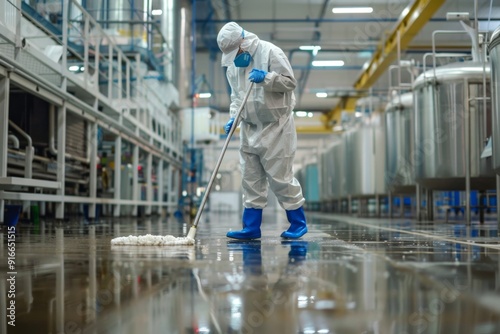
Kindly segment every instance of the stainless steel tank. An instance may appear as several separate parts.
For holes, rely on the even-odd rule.
[[[345,185],[345,195],[357,196],[381,194],[385,193],[386,189],[384,177],[385,173],[385,146],[384,127],[379,113],[374,113],[369,117],[363,118],[362,122],[343,133],[343,145]]]
[[[386,127],[385,136],[386,153],[385,180],[388,188],[391,192],[398,193],[405,193],[414,191],[415,187],[415,180],[413,168],[411,162],[412,158],[411,153],[414,147],[414,121],[413,92],[395,95],[387,105],[385,111],[385,123]]]
[[[332,194],[334,199],[339,199],[345,196],[345,192],[344,188],[345,184],[345,177],[343,155],[343,146],[341,142],[337,142],[331,149],[332,163],[331,171],[332,179]]]
[[[325,150],[321,155],[319,166],[320,170],[319,172],[320,178],[320,200],[323,202],[338,199],[343,197],[344,193],[343,189],[345,177],[343,170],[344,170],[344,164],[343,147],[341,141],[337,141]]]
[[[492,118],[492,151],[493,149],[492,163],[496,173],[500,175],[500,82],[500,26],[493,33],[490,40],[489,50],[491,69],[491,90],[493,107]]]
[[[325,160],[326,155],[326,151],[322,151],[319,155],[319,161],[318,159],[319,167],[319,175],[320,195],[320,201],[324,203],[327,199],[326,182],[327,182],[325,178],[327,166],[326,165],[326,158]]]
[[[491,104],[487,103],[486,111],[483,105],[483,78],[489,84],[490,69],[488,65],[477,62],[460,62],[432,69],[423,73],[415,80],[413,88],[415,96],[415,147],[412,153],[412,162],[414,166],[416,182],[429,189],[458,190],[465,188],[466,167],[465,154],[465,134],[467,110],[466,106],[470,104],[470,128],[471,186],[476,189],[491,189],[494,184],[491,158],[481,159],[481,153],[485,146],[485,140],[491,136]]]
[[[331,167],[333,164],[332,159],[331,148],[326,148],[320,155],[319,163],[320,171],[319,175],[320,179],[320,201],[325,202],[329,201],[333,199],[332,192],[332,183],[333,178],[330,172]]]

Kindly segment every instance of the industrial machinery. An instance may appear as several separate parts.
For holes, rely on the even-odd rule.
[[[4,91],[0,103],[8,112],[0,112],[0,142],[5,143],[0,150],[0,213],[6,204],[22,202],[24,214],[28,214],[31,205],[39,207],[40,215],[52,214],[58,219],[64,219],[68,213],[88,212],[89,219],[96,218],[99,205],[114,217],[122,216],[121,207],[131,207],[134,215],[141,206],[147,215],[177,205],[175,189],[182,158],[182,134],[178,115],[179,93],[172,83],[172,50],[173,22],[155,22],[144,16],[137,17],[138,10],[127,8],[118,13],[96,1],[83,2],[76,0],[70,0],[64,3],[53,1],[6,2],[0,14],[0,23],[8,32],[4,37],[0,54],[0,90]],[[173,14],[171,4],[162,3],[162,9]],[[126,163],[123,158],[127,146],[130,157]],[[13,73],[6,77],[6,68]],[[125,24],[118,22],[127,17]]]
[[[379,98],[370,97],[359,100],[355,113],[346,113],[343,117],[343,123],[344,133],[321,153],[318,165],[319,171],[320,193],[320,199],[322,210],[347,213],[357,213],[361,215],[375,214],[380,215],[382,208],[381,199],[387,197],[385,178],[385,144],[383,114],[383,103]]]
[[[341,211],[341,200],[345,194],[344,188],[345,184],[344,163],[344,147],[341,140],[337,139],[320,154],[319,162],[318,166],[319,170],[320,196],[320,200],[323,211]]]
[[[490,189],[493,183],[493,172],[491,158],[480,158],[482,153],[491,134],[491,110],[489,101],[484,99],[483,94],[484,81],[489,85],[489,66],[479,62],[461,62],[447,65],[430,70],[420,75],[415,82],[414,89],[416,98],[415,107],[416,117],[415,128],[415,170],[417,182],[427,189],[435,189],[458,190],[465,189],[465,178],[470,175],[471,186],[476,189]],[[489,89],[485,93],[489,96]]]
[[[366,208],[366,204],[370,203],[370,211],[375,211],[376,215],[380,213],[380,195],[386,195],[385,174],[385,148],[384,125],[382,121],[382,115],[376,111],[369,116],[360,116],[360,122],[343,133],[343,144],[345,183],[345,194],[350,200],[352,206],[353,199],[355,204],[360,208],[354,210],[364,215]],[[348,211],[353,212],[352,207]]]
[[[471,189],[486,191],[494,187],[494,174],[491,157],[481,157],[492,132],[491,119],[491,105],[489,99],[490,66],[483,62],[475,60],[450,64],[434,68],[421,74],[414,83],[415,101],[415,146],[413,154],[416,183],[427,191],[427,219],[433,219],[433,190],[466,190],[466,220],[470,222]],[[420,200],[416,211],[420,218]]]
[[[208,143],[218,141],[220,137],[220,132],[221,128],[219,122],[218,111],[207,107],[193,108],[195,109],[187,108],[182,110],[182,133],[183,135],[182,140],[188,144],[193,139],[195,143]]]
[[[10,92],[9,129],[10,143],[9,147],[7,175],[15,177],[24,177],[27,163],[31,163],[31,175],[38,179],[52,181],[56,181],[57,163],[53,158],[57,156],[56,124],[55,120],[56,108],[42,99],[25,91],[16,88]],[[88,188],[89,164],[90,160],[88,148],[88,122],[70,113],[66,120],[66,157],[67,157],[65,190],[67,194],[80,195]],[[33,147],[33,155],[27,154],[24,148]]]
[[[500,175],[500,83],[500,26],[494,32],[491,37],[489,49],[491,68],[491,87],[493,107],[492,124],[492,151],[493,167],[498,175]]]
[[[416,185],[415,183],[412,152],[414,152],[414,121],[413,92],[402,93],[397,92],[392,97],[385,110],[385,124],[386,128],[385,135],[386,154],[385,179],[389,196],[390,208],[389,206],[390,216],[393,212],[393,207],[398,207],[401,215],[405,215],[405,206],[412,208],[412,198],[416,191]]]
[[[305,206],[306,210],[315,211],[319,210],[320,204],[319,188],[318,169],[318,162],[311,162],[305,164],[301,169],[296,172],[296,177],[302,187],[302,191],[305,199]]]
[[[398,94],[387,104],[385,112],[385,117],[386,129],[385,133],[386,153],[386,174],[385,178],[389,190],[394,193],[403,193],[414,192],[415,188],[415,184],[411,153],[414,151],[413,111],[413,93],[410,92],[402,94]]]

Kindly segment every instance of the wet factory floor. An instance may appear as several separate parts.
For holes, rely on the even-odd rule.
[[[492,222],[468,227],[461,223],[418,224],[409,220],[363,219],[308,212],[309,233],[297,241],[280,240],[279,235],[286,225],[283,212],[264,214],[263,237],[257,241],[238,242],[225,238],[226,230],[238,228],[240,219],[238,214],[211,213],[200,223],[195,246],[110,246],[112,237],[146,233],[180,236],[187,234],[188,225],[174,219],[102,220],[93,224],[77,221],[61,223],[45,221],[37,225],[19,224],[14,234],[5,227],[1,229],[0,333],[6,333],[274,333],[382,333],[386,334],[435,333],[500,333],[500,249],[497,224]]]

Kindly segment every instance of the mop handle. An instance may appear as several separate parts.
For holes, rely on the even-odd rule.
[[[196,215],[194,220],[193,227],[197,228],[197,226],[201,217],[202,212],[204,208],[213,184],[219,169],[228,146],[232,136],[236,129],[239,122],[240,115],[244,107],[252,89],[254,84],[255,83],[251,82],[247,90],[244,98],[235,116],[235,120],[228,134],[217,162],[208,184],[198,211]]]

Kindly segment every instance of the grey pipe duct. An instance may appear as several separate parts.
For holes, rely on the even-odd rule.
[[[10,141],[14,147],[15,149],[19,149],[20,145],[19,139],[14,135],[10,134],[8,137],[8,141]]]
[[[28,142],[28,147],[32,147],[32,140],[30,136],[18,126],[13,122],[14,121],[9,120],[9,125],[25,138]]]
[[[28,178],[32,178],[32,164],[34,153],[34,149],[32,145],[32,140],[30,136],[23,130],[13,122],[14,121],[9,120],[9,125],[22,136],[27,140],[28,144],[25,149],[26,154],[25,161],[25,166],[24,177]]]

